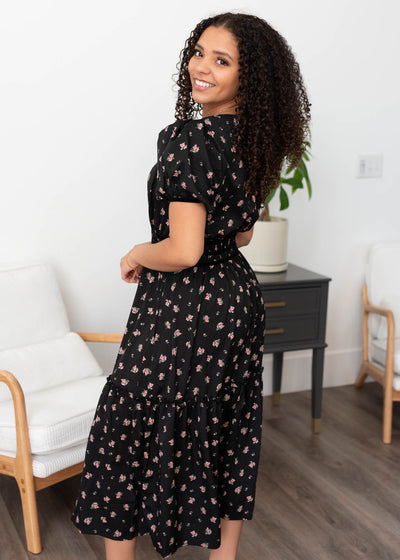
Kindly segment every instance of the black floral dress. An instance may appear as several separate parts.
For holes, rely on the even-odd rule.
[[[169,201],[203,202],[207,210],[204,253],[196,265],[178,272],[164,272],[143,268],[113,372],[107,379],[97,407],[88,441],[81,485],[72,520],[82,533],[96,534],[116,540],[131,539],[138,535],[149,534],[158,553],[165,559],[185,544],[215,549],[220,546],[220,518],[235,520],[251,519],[253,514],[262,425],[262,372],[264,309],[261,292],[253,270],[238,249],[235,240],[236,232],[250,229],[258,217],[256,198],[244,191],[245,171],[230,138],[237,123],[234,115],[220,115],[202,119],[177,121],[160,132],[158,143],[158,160],[150,174],[148,184],[149,216],[154,244],[169,236],[168,207]]]

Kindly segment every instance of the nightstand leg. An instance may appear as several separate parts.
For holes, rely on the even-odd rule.
[[[323,370],[324,358],[324,348],[313,348],[312,369],[312,429],[313,433],[319,433],[320,431],[321,416],[322,394]]]
[[[283,358],[283,352],[273,353],[273,390],[272,401],[273,405],[279,405],[280,403],[281,380],[282,376]]]

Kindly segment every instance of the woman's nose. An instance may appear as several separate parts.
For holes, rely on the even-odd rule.
[[[208,74],[210,70],[210,65],[208,60],[204,57],[202,58],[200,58],[197,65],[197,70],[203,73]]]

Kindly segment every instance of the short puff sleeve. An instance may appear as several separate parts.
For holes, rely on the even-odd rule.
[[[164,130],[165,138],[160,132],[159,143],[159,162],[161,166],[161,171],[164,175],[164,187],[169,201],[194,202],[203,202],[210,214],[218,201],[217,190],[221,180],[223,163],[222,156],[213,139],[213,131],[202,121],[188,120],[178,122]]]

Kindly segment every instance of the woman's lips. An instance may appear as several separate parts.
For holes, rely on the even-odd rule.
[[[198,91],[205,91],[214,87],[214,84],[213,84],[201,80],[195,79],[193,81],[193,88]]]

